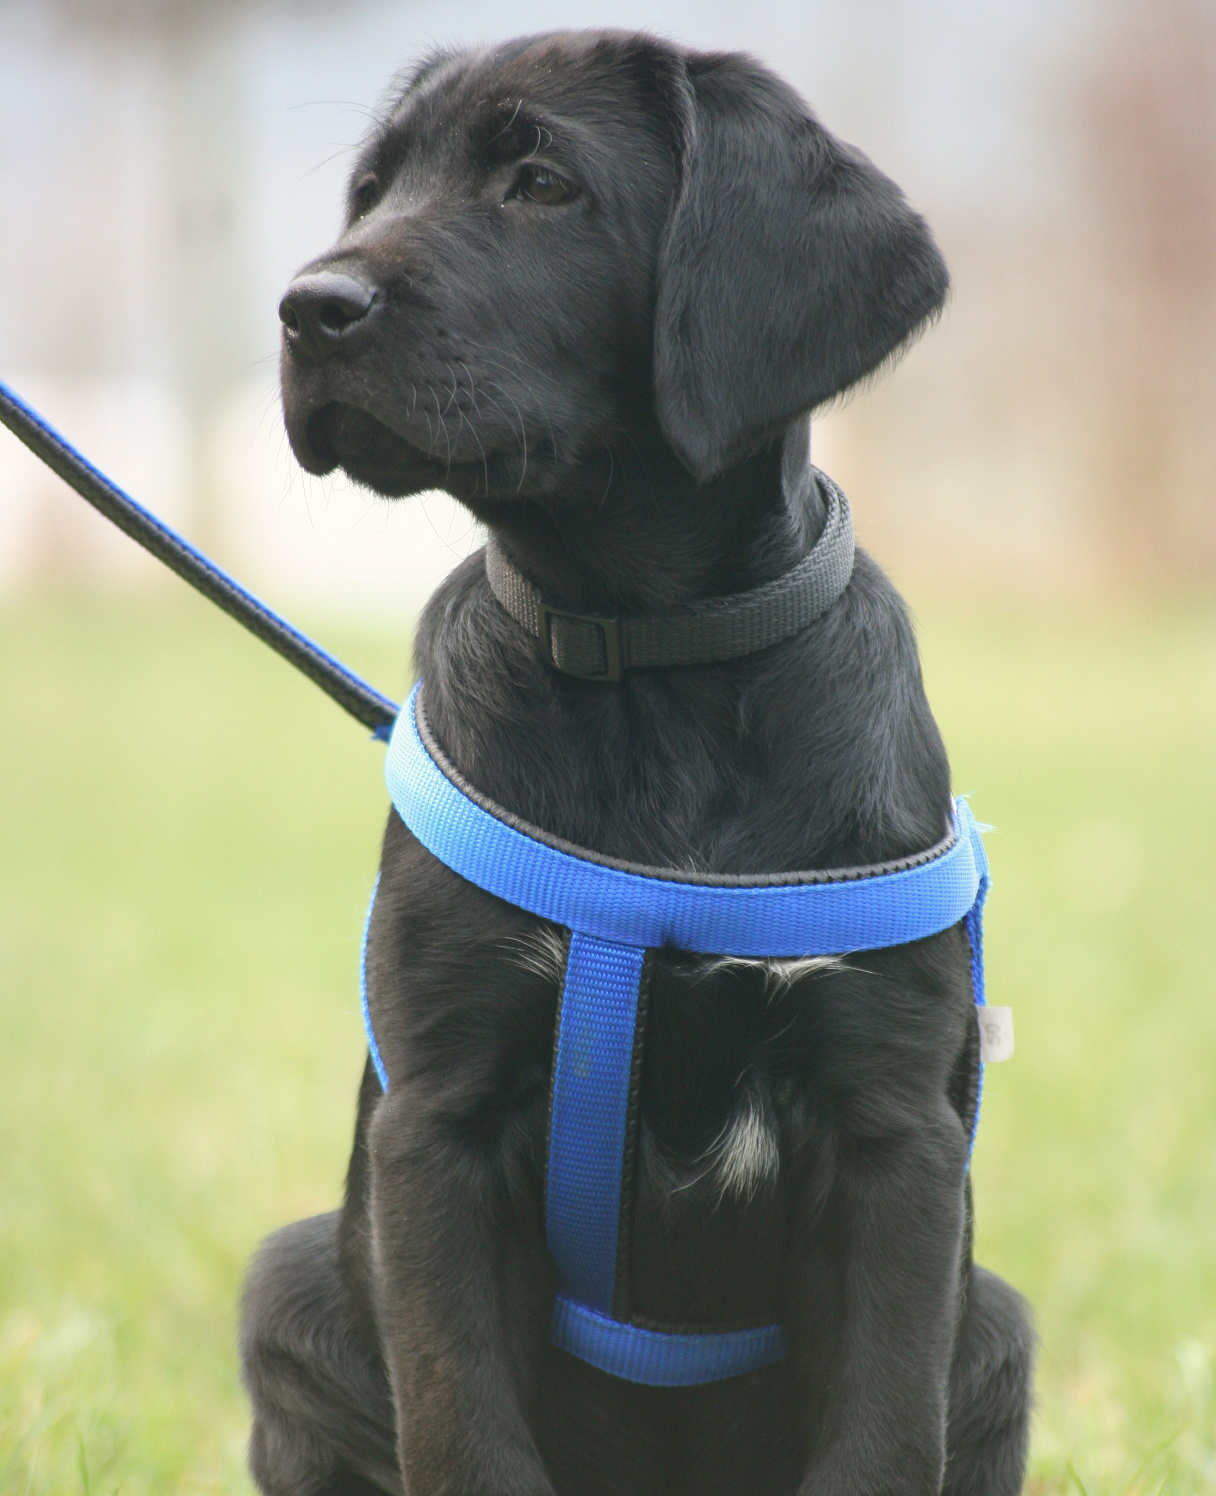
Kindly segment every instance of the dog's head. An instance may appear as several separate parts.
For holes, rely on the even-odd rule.
[[[948,275],[926,226],[887,177],[824,129],[793,90],[746,55],[689,53],[646,36],[593,32],[548,34],[488,49],[436,55],[408,76],[361,150],[350,179],[345,230],[334,247],[304,269],[283,298],[282,392],[292,446],[305,469],[321,474],[339,466],[380,493],[400,495],[440,486],[473,506],[515,496],[557,500],[586,487],[575,475],[611,470],[615,450],[664,443],[698,483],[723,472],[801,415],[858,381],[903,345],[943,303]]]

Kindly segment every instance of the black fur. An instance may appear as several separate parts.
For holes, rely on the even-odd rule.
[[[541,1181],[562,933],[460,880],[390,817],[370,943],[370,1004],[392,1087],[384,1097],[367,1068],[344,1209],[271,1237],[251,1270],[241,1344],[255,1418],[250,1462],[266,1493],[409,1491],[411,1496],[878,1495],[1012,1496],[1022,1484],[1033,1340],[1017,1294],[972,1264],[965,1164],[978,1056],[966,937],[960,926],[913,945],[801,968],[650,953],[636,1207],[626,1263],[635,1310],[661,1323],[787,1322],[793,1351],[782,1365],[699,1389],[651,1390],[605,1376],[547,1345],[553,1271],[543,1240]],[[337,466],[386,495],[444,486],[491,526],[524,571],[568,604],[645,611],[760,584],[804,556],[824,519],[817,488],[806,485],[807,411],[883,363],[942,305],[947,275],[926,226],[874,166],[829,135],[787,87],[746,56],[693,54],[641,35],[572,32],[435,57],[411,74],[354,168],[348,227],[285,298],[284,403],[294,450],[312,472]],[[729,665],[637,672],[610,687],[558,677],[490,595],[479,556],[458,567],[427,606],[416,645],[428,716],[447,754],[482,792],[559,837],[635,862],[736,873],[785,871],[893,859],[937,842],[947,815],[950,776],[901,599],[862,553],[844,598],[787,643]]]

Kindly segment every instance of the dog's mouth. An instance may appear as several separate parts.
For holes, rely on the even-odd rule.
[[[352,479],[386,496],[394,497],[417,492],[424,488],[445,486],[455,471],[482,465],[443,459],[414,445],[382,421],[361,408],[341,402],[330,402],[319,407],[306,419],[302,442],[293,439],[297,457],[308,472],[325,475],[340,466]]]
[[[289,436],[297,459],[306,471],[321,477],[341,467],[355,482],[389,498],[402,497],[433,489],[443,489],[465,503],[477,504],[524,496],[546,493],[559,486],[566,466],[560,461],[551,440],[529,438],[502,450],[486,447],[476,437],[476,456],[468,455],[468,429],[438,449],[420,446],[365,409],[342,401],[326,401],[306,415],[285,399]]]
[[[392,473],[407,464],[415,453],[408,443],[388,426],[365,411],[347,404],[332,402],[319,407],[309,418],[304,429],[309,458],[327,473],[339,465],[350,471],[354,468],[366,469],[370,472]]]

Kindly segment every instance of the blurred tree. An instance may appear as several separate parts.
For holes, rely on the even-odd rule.
[[[1083,150],[1082,249],[1088,346],[1094,351],[1103,418],[1094,425],[1101,448],[1091,468],[1100,486],[1097,506],[1108,510],[1137,563],[1175,574],[1216,574],[1216,5],[1210,0],[1139,0],[1120,11],[1095,48],[1076,97]]]
[[[83,30],[108,43],[111,56],[128,49],[146,54],[157,80],[157,179],[149,195],[157,207],[163,298],[155,307],[162,371],[185,402],[194,450],[190,465],[196,521],[206,534],[213,520],[214,498],[205,452],[207,433],[226,394],[247,372],[256,353],[250,338],[253,320],[248,302],[249,208],[245,200],[246,160],[251,149],[242,34],[251,13],[266,8],[266,0],[57,0],[57,7]]]

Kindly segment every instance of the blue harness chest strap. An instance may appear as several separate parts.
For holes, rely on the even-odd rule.
[[[390,738],[385,774],[395,808],[409,829],[437,858],[476,886],[571,930],[554,1059],[545,1206],[546,1238],[559,1275],[550,1336],[555,1344],[611,1374],[650,1385],[691,1385],[736,1376],[771,1363],[786,1353],[786,1337],[780,1325],[689,1334],[630,1323],[618,1254],[629,1179],[627,1146],[639,1049],[639,1008],[646,949],[667,945],[708,954],[759,957],[841,955],[919,940],[966,920],[975,1001],[983,1004],[982,908],[989,875],[980,832],[965,801],[956,803],[951,832],[936,849],[900,864],[766,878],[703,878],[618,864],[550,837],[494,805],[466,784],[427,736],[416,687]],[[374,1036],[364,974],[363,1009],[373,1064],[386,1091],[390,1081]]]
[[[616,1300],[617,1258],[627,1127],[644,950],[573,932],[570,940],[555,1049],[546,1189],[546,1235],[559,1269],[559,1291],[574,1301],[610,1317]]]
[[[621,1191],[630,1183],[625,1154],[633,1086],[638,1070],[638,1015],[645,951],[574,931],[571,936],[562,994],[554,1065],[546,1193],[546,1239],[558,1270],[558,1289],[551,1326],[551,1340],[561,1348],[614,1375],[651,1385],[693,1385],[737,1375],[778,1360],[786,1350],[781,1326],[694,1334],[660,1331],[624,1320],[618,1256],[624,1202]]]

